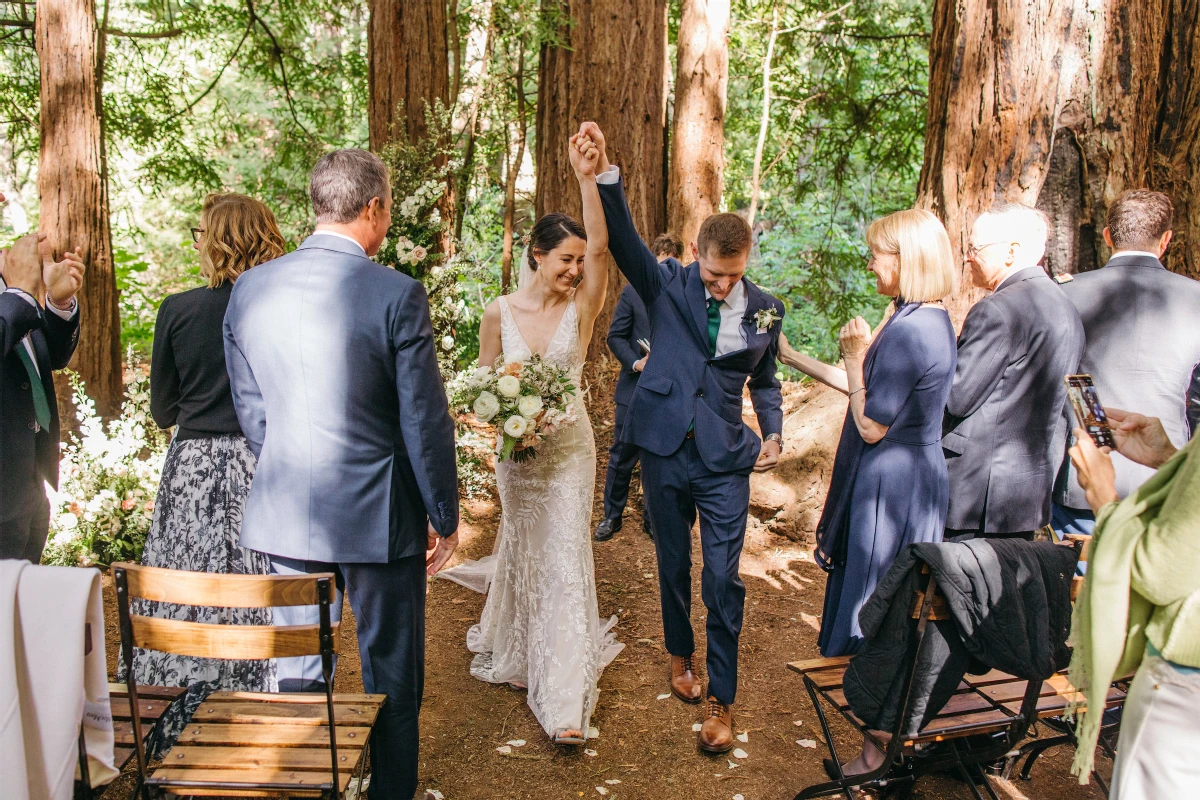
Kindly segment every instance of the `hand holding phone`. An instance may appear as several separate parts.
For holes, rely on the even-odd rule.
[[[1112,450],[1116,450],[1116,443],[1106,413],[1100,401],[1090,374],[1077,374],[1064,377],[1069,397],[1079,427],[1086,431],[1097,447],[1106,447]]]
[[[644,338],[638,338],[637,343],[643,351],[645,355],[649,355],[651,350],[649,341]]]

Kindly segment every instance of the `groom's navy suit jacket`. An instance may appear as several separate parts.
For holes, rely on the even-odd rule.
[[[620,438],[660,457],[675,454],[694,425],[696,447],[705,466],[714,473],[750,472],[761,450],[761,440],[742,420],[742,398],[747,379],[762,435],[782,434],[781,384],[775,377],[780,322],[773,323],[766,332],[758,333],[755,312],[770,308],[782,319],[783,304],[745,279],[746,309],[742,324],[745,348],[714,358],[709,353],[705,289],[696,262],[685,268],[673,258],[659,263],[640,238],[633,223],[621,183],[598,185],[609,232],[609,248],[617,265],[645,303],[652,328],[650,356],[636,387]]]
[[[314,235],[295,252],[245,272],[237,279],[224,322],[226,361],[240,425],[258,462],[242,525],[241,546],[292,559],[338,563],[381,563],[415,555],[426,550],[426,518],[440,535],[454,533],[459,517],[454,430],[437,364],[426,293],[419,282],[370,260],[351,242],[334,236]]]

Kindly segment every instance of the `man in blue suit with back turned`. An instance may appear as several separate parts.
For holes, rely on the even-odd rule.
[[[641,448],[643,479],[654,529],[666,647],[670,655],[670,691],[685,702],[699,703],[703,697],[693,663],[694,637],[690,621],[691,581],[691,529],[698,513],[703,560],[702,595],[706,608],[708,702],[697,741],[702,752],[724,753],[733,747],[732,712],[737,683],[738,645],[746,590],[738,575],[748,513],[750,472],[770,470],[777,464],[782,444],[782,389],[774,374],[783,304],[743,277],[751,245],[751,231],[745,220],[734,214],[715,214],[702,223],[694,253],[698,259],[686,268],[670,259],[660,264],[637,235],[616,169],[608,164],[603,133],[595,123],[585,121],[578,132],[593,141],[601,151],[596,173],[614,260],[644,302],[652,326],[651,353],[635,390],[620,438]],[[742,422],[742,395],[748,381],[763,440]]]
[[[417,784],[419,711],[423,687],[426,577],[438,571],[456,548],[459,517],[454,431],[438,368],[426,293],[419,282],[369,259],[380,247],[390,223],[391,196],[386,166],[372,153],[351,149],[326,154],[315,166],[309,188],[318,228],[295,252],[247,271],[236,282],[224,322],[226,361],[239,422],[258,463],[241,528],[240,545],[270,554],[276,574],[334,572],[339,586],[333,612],[340,617],[344,589],[355,613],[365,691],[388,696],[372,735],[372,797],[412,799]],[[280,689],[311,692],[324,685],[318,659],[279,659]],[[277,626],[315,623],[312,607],[274,609]]]

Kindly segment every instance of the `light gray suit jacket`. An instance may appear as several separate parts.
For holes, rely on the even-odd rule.
[[[425,551],[427,519],[442,536],[456,531],[459,517],[454,430],[438,368],[426,294],[420,282],[368,260],[354,243],[333,236],[313,235],[294,252],[245,272],[236,282],[224,322],[226,361],[240,425],[258,462],[241,529],[241,546],[280,556],[333,563],[386,562]]]
[[[1101,404],[1160,418],[1173,444],[1180,447],[1188,441],[1187,397],[1193,374],[1200,361],[1200,282],[1167,271],[1157,259],[1147,255],[1116,255],[1101,269],[1074,276],[1060,288],[1078,311],[1085,330],[1086,344],[1079,371],[1092,374]],[[1072,508],[1087,509],[1088,505],[1069,458],[1065,457],[1056,487],[1055,502]],[[1117,492],[1123,498],[1142,484],[1154,471],[1113,453]],[[1069,403],[1062,422],[1068,432],[1076,423]]]

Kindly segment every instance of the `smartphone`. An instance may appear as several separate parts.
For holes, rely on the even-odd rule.
[[[638,344],[643,351],[645,355],[649,355],[651,350],[649,341],[645,338],[641,338],[637,340]]]
[[[1098,398],[1097,392],[1090,374],[1077,374],[1065,376],[1069,398],[1079,426],[1087,432],[1097,447],[1107,447],[1115,450],[1116,446],[1112,431],[1103,407]]]

